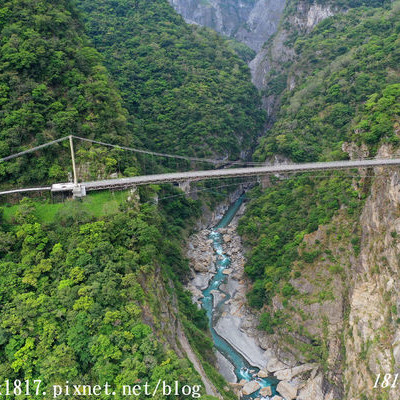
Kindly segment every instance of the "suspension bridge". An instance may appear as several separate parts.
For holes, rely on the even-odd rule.
[[[197,181],[241,177],[259,177],[267,175],[316,171],[351,169],[378,167],[400,166],[400,158],[385,158],[339,161],[290,164],[269,165],[253,166],[258,163],[248,163],[239,161],[228,163],[232,165],[252,165],[246,167],[205,170],[156,174],[82,182],[78,182],[76,170],[73,141],[75,139],[129,151],[163,157],[182,159],[189,161],[197,161],[210,163],[216,165],[221,165],[221,160],[190,157],[160,153],[110,144],[71,135],[0,159],[3,162],[63,141],[69,140],[70,145],[74,182],[55,183],[50,186],[42,187],[11,189],[0,193],[2,195],[17,193],[26,193],[39,191],[64,192],[72,192],[75,197],[84,197],[87,191],[96,190],[129,188],[140,185],[171,183],[186,184]]]

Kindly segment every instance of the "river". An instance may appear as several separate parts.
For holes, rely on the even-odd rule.
[[[277,381],[270,378],[259,378],[257,375],[259,369],[249,363],[244,354],[239,353],[228,341],[223,338],[216,332],[215,327],[220,316],[220,310],[230,298],[229,293],[223,291],[221,287],[226,282],[228,278],[224,271],[229,268],[231,261],[230,257],[224,253],[223,246],[223,238],[218,229],[227,227],[235,216],[244,201],[244,195],[242,195],[227,211],[219,222],[211,231],[209,237],[212,241],[213,248],[217,256],[216,267],[216,273],[210,281],[209,285],[203,292],[202,307],[206,310],[213,340],[216,348],[229,362],[233,367],[233,371],[238,382],[245,380],[246,382],[255,381],[259,383],[261,388],[270,386],[272,391],[272,395],[276,394],[276,387]],[[259,390],[250,395],[241,397],[244,399],[260,398]],[[260,397],[264,399],[269,399],[268,395],[267,397]]]

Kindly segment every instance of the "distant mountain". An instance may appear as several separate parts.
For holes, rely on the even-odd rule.
[[[196,0],[169,0],[174,7],[185,19],[188,23],[194,23],[209,27],[225,35],[235,39],[245,44],[257,52],[260,50],[269,37],[275,33],[278,27],[283,10],[285,6],[286,0],[208,0],[204,1]]]
[[[165,0],[143,0],[129,1],[99,0],[95,2],[88,0],[79,0],[78,4],[84,15],[87,30],[97,50],[103,54],[105,62],[122,94],[125,107],[130,111],[134,134],[138,136],[145,147],[170,152],[193,155],[237,158],[248,154],[262,128],[264,119],[259,94],[251,83],[249,68],[228,46],[226,41],[213,32],[197,26],[188,26],[184,21]]]

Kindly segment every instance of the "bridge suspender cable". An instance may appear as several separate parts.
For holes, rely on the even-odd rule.
[[[1,158],[0,157],[0,162],[2,162],[10,160],[28,153],[30,153],[49,146],[53,144],[61,142],[70,139],[71,153],[72,155],[73,151],[73,144],[71,144],[73,138],[83,141],[108,147],[110,147],[124,150],[138,153],[156,156],[169,158],[182,159],[188,161],[204,162],[209,163],[216,165],[226,162],[232,165],[240,164],[241,165],[261,165],[264,163],[237,161],[219,160],[203,158],[191,157],[173,154],[162,153],[146,150],[117,145],[94,140],[73,135],[72,135],[57,139],[49,142],[24,151],[19,152],[15,154]]]

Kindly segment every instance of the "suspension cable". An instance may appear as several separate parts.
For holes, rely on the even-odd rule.
[[[231,164],[248,165],[262,165],[265,163],[259,162],[232,161],[226,160],[219,160],[213,159],[192,157],[173,154],[162,153],[146,150],[117,145],[112,144],[94,140],[73,135],[73,138],[88,142],[105,146],[134,152],[144,154],[162,157],[180,159],[191,161],[202,162],[216,164],[227,163]]]
[[[56,143],[64,141],[70,138],[67,136],[59,139],[57,139],[52,141],[35,147],[12,155],[1,158],[0,157],[0,162],[8,161],[8,160],[21,156],[25,154],[30,153],[35,151],[46,147]]]
[[[125,146],[117,145],[73,135],[68,135],[70,136],[63,137],[35,147],[30,149],[19,152],[6,157],[0,158],[0,162],[8,161],[15,158],[38,150],[50,146],[50,145],[64,141],[71,137],[83,141],[108,147],[144,154],[168,158],[187,160],[185,161],[203,162],[216,165],[226,163],[226,164],[235,165],[255,166],[257,165],[264,166],[266,162],[242,161],[238,161],[220,160],[205,158],[192,157],[173,154],[155,152],[148,150],[139,149]],[[355,161],[369,160],[376,159],[375,157],[365,157],[354,160]],[[378,159],[387,159],[392,158],[389,156],[383,156]]]

